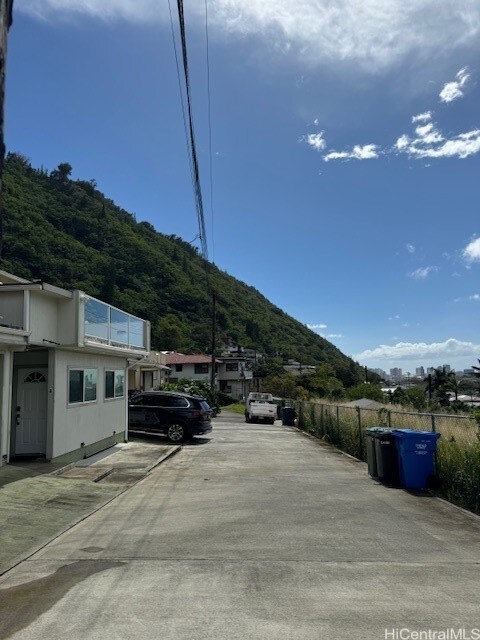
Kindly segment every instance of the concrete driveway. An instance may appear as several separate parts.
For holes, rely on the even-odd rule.
[[[186,445],[183,450],[137,485],[0,579],[0,638],[101,639],[223,640],[276,639],[414,639],[404,630],[428,632],[465,629],[467,635],[480,626],[479,590],[480,520],[436,499],[387,488],[370,480],[365,466],[287,427],[244,424],[238,416],[220,416],[208,437]]]

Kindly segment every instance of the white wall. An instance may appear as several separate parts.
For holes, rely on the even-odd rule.
[[[195,364],[183,364],[183,370],[178,372],[175,369],[175,365],[169,365],[172,370],[170,374],[170,378],[179,379],[185,378],[196,381],[203,381],[210,382],[210,370],[211,364],[209,364],[209,372],[202,374],[195,374]]]
[[[81,443],[88,445],[113,435],[114,430],[117,433],[125,431],[126,417],[126,403],[125,398],[110,399],[104,400],[105,369],[115,370],[126,368],[128,362],[125,358],[82,353],[78,352],[56,349],[52,358],[54,370],[54,386],[53,449],[51,454],[47,453],[50,457],[54,458],[75,450],[81,447]],[[97,395],[97,400],[93,403],[68,405],[68,368],[93,368],[98,370]]]
[[[30,291],[30,327],[31,333],[30,342],[41,345],[50,346],[45,340],[55,343],[60,342],[59,338],[58,323],[58,305],[57,298],[45,295],[43,291]]]

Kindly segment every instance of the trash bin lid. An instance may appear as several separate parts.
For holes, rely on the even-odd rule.
[[[396,437],[403,439],[426,439],[437,440],[441,434],[437,432],[427,431],[419,431],[411,429],[392,429],[392,434]]]

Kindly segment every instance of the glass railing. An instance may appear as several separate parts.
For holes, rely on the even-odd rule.
[[[84,308],[84,333],[86,337],[100,343],[105,344],[136,349],[147,349],[147,322],[94,298],[86,297]]]

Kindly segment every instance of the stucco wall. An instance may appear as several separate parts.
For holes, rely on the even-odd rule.
[[[56,298],[47,296],[42,292],[36,292],[32,291],[30,294],[30,326],[31,334],[30,343],[49,345],[48,341],[55,343],[59,343],[58,322],[58,304]]]
[[[110,399],[104,400],[105,369],[125,369],[127,365],[126,358],[79,353],[56,349],[52,358],[54,371],[54,390],[55,398],[53,410],[54,414],[53,423],[53,449],[51,457],[55,458],[80,448],[83,442],[85,446],[112,436],[113,432],[119,433],[125,431],[126,417],[126,403],[125,398]],[[94,403],[68,405],[68,368],[92,368],[98,370],[97,399]]]

